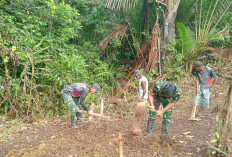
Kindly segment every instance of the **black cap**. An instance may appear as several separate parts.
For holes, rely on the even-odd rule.
[[[101,89],[99,85],[100,84],[94,84],[93,83],[92,88],[95,88],[97,92],[97,94],[100,94],[100,89]]]
[[[204,64],[200,61],[196,61],[194,64],[194,68],[198,68],[202,66],[204,66]]]
[[[169,98],[175,97],[174,96],[176,92],[176,86],[172,83],[167,83],[164,88],[164,94]]]

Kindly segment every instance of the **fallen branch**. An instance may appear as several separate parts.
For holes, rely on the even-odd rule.
[[[102,115],[97,113],[93,113],[90,115],[102,118],[108,120],[110,120],[110,117],[108,116]],[[77,112],[86,113],[86,111],[80,110]]]
[[[107,120],[110,120],[110,116],[107,116],[95,113],[92,113],[93,116],[100,117]]]
[[[219,153],[221,153],[227,156],[231,155],[224,152],[218,148],[215,147],[211,145],[207,147],[210,149],[212,149],[218,152]]]

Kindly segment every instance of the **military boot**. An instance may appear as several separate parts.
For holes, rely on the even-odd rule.
[[[171,122],[166,120],[165,119],[162,123],[162,132],[161,130],[162,134],[168,134]]]
[[[71,128],[77,128],[76,123],[76,116],[74,115],[72,115],[70,116],[71,120]]]
[[[82,113],[78,112],[77,114],[76,112],[77,122],[86,122],[83,120]]]
[[[155,120],[150,120],[149,118],[147,125],[147,135],[145,136],[151,136],[152,134],[153,127],[155,122]]]

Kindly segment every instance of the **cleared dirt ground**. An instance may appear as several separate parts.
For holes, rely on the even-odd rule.
[[[169,135],[169,138],[173,141],[171,145],[166,146],[162,146],[159,138],[162,119],[157,119],[154,128],[152,136],[148,138],[144,137],[130,137],[130,130],[133,120],[132,116],[123,117],[115,116],[109,121],[100,120],[95,118],[94,122],[82,123],[78,123],[78,129],[71,129],[69,125],[69,116],[65,116],[58,119],[44,121],[37,123],[27,124],[23,124],[16,121],[6,122],[0,125],[0,156],[11,157],[33,157],[41,156],[48,157],[52,156],[57,157],[116,157],[118,154],[118,147],[117,138],[119,131],[123,136],[123,142],[124,156],[129,157],[150,157],[154,156],[171,157],[198,157],[205,156],[206,151],[208,146],[207,142],[210,141],[216,123],[215,120],[218,109],[222,107],[229,87],[225,80],[219,77],[219,83],[216,85],[211,97],[211,106],[209,110],[205,111],[203,115],[205,116],[202,121],[187,121],[190,115],[192,102],[194,94],[195,84],[193,78],[190,79],[186,78],[178,82],[183,92],[181,98],[175,107],[173,113],[172,123]],[[146,123],[145,121],[143,129],[144,135],[146,130]],[[191,132],[187,135],[184,135],[185,132]]]

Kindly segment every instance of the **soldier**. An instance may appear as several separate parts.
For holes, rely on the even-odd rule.
[[[90,93],[93,94],[98,93],[98,95],[100,91],[100,87],[98,84],[94,84],[91,86],[84,83],[74,83],[64,88],[61,93],[64,99],[64,102],[67,103],[71,111],[71,117],[70,115],[71,121],[71,127],[73,128],[77,128],[76,123],[76,117],[79,122],[83,122],[82,114],[79,110],[83,108],[86,111],[88,111],[88,115],[90,115],[92,114],[88,109],[85,104],[85,100],[86,96]]]
[[[150,108],[147,126],[147,136],[151,136],[153,127],[155,122],[156,116],[161,117],[163,118],[162,127],[162,134],[168,134],[170,126],[172,113],[172,107],[176,104],[179,99],[181,94],[181,90],[176,84],[169,82],[166,81],[156,82],[152,90],[149,94],[148,101],[149,99]],[[155,111],[158,110],[161,103],[162,103],[163,107],[164,108],[160,111]]]

